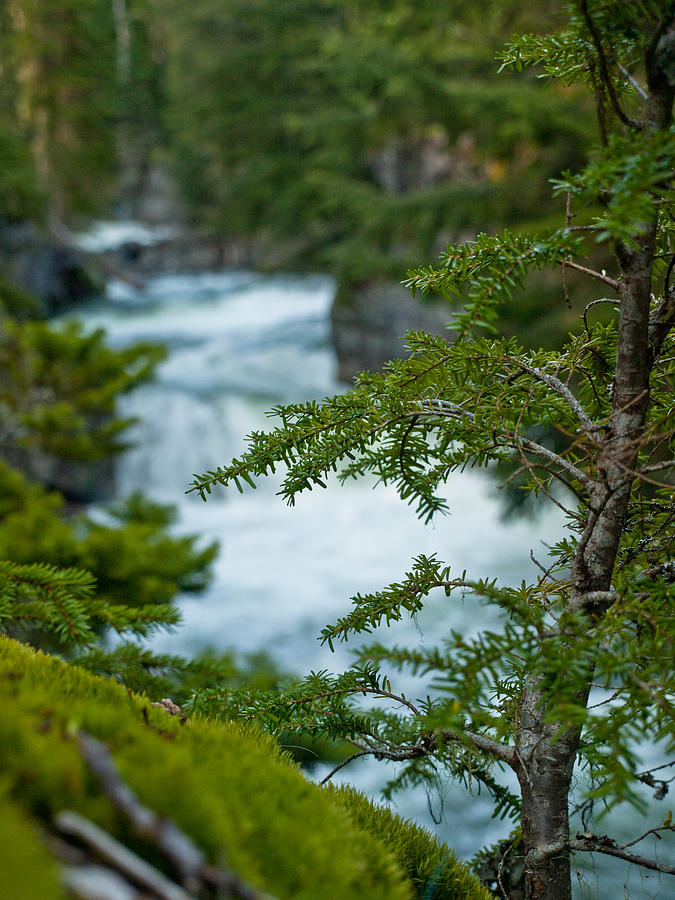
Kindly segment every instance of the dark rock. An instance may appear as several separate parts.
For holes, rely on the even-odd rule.
[[[88,269],[86,262],[78,252],[33,224],[15,223],[0,225],[0,266],[10,283],[36,298],[42,315],[51,316],[98,293],[101,287]]]
[[[87,504],[111,500],[115,497],[115,460],[111,457],[95,462],[60,459],[34,448],[7,447],[3,451],[3,457],[8,465],[21,470],[26,476],[50,489],[60,492],[70,504]]]
[[[97,259],[107,273],[118,277],[122,274],[133,276],[147,276],[192,271],[212,271],[228,267],[243,268],[255,267],[258,255],[252,242],[245,240],[230,240],[207,236],[196,233],[182,232],[171,238],[147,244],[129,241],[114,249],[98,254]]]
[[[351,381],[355,373],[361,370],[380,370],[388,360],[407,356],[404,335],[407,331],[422,329],[430,333],[449,335],[445,326],[451,317],[449,305],[444,301],[433,298],[422,303],[412,298],[410,290],[397,283],[372,282],[358,288],[340,288],[331,312],[332,336],[338,359],[338,377],[345,382]]]

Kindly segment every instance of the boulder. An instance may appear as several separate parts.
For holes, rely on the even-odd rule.
[[[39,313],[48,317],[58,313],[97,294],[102,287],[90,270],[83,256],[63,241],[31,223],[0,224],[0,268],[8,281],[37,300]]]

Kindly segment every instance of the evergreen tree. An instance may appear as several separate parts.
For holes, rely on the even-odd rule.
[[[59,3],[52,0],[6,0],[1,11],[3,30],[0,46],[3,52],[0,68],[6,87],[0,90],[0,140],[18,130],[29,151],[39,187],[47,194],[49,214],[58,222],[74,216],[106,213],[118,198],[118,176],[127,177],[127,169],[146,165],[150,147],[158,141],[161,94],[159,86],[161,68],[150,35],[150,12],[146,0],[68,0]],[[20,218],[31,217],[31,208],[24,206]],[[0,215],[4,213],[6,202],[0,192]]]
[[[563,509],[568,533],[541,561],[535,581],[507,588],[491,577],[453,571],[436,557],[417,557],[402,580],[377,593],[355,596],[352,609],[320,635],[329,646],[417,612],[434,590],[495,605],[503,614],[503,626],[468,637],[449,629],[441,647],[390,649],[376,642],[357,650],[357,663],[343,674],[313,673],[287,697],[224,694],[215,689],[196,694],[192,708],[261,720],[271,729],[344,737],[355,745],[355,754],[404,763],[397,785],[431,780],[439,767],[466,783],[479,782],[493,795],[496,813],[512,817],[518,826],[528,900],[570,900],[570,855],[598,851],[673,876],[675,866],[642,855],[630,844],[594,832],[570,833],[569,809],[575,772],[584,774],[576,801],[601,801],[609,814],[621,801],[641,806],[640,786],[646,784],[665,796],[675,745],[672,672],[675,520],[672,499],[675,287],[672,105],[675,88],[675,3],[572,1],[565,31],[515,38],[503,55],[503,64],[517,69],[536,64],[548,79],[585,83],[597,107],[600,142],[582,171],[564,174],[554,189],[566,202],[560,225],[534,237],[507,232],[448,247],[439,266],[411,271],[407,282],[413,291],[465,297],[465,308],[455,316],[453,340],[410,332],[411,359],[392,362],[384,374],[361,374],[351,392],[321,401],[275,408],[280,425],[269,433],[254,432],[242,457],[196,478],[193,487],[205,500],[215,485],[243,485],[284,466],[281,494],[291,505],[298,493],[321,485],[332,471],[343,480],[371,473],[390,485],[427,521],[445,509],[439,488],[453,470],[515,460],[525,488]],[[491,337],[502,307],[530,274],[548,267],[565,274],[577,270],[588,278],[587,304],[578,327],[559,351],[527,351],[515,339]],[[435,696],[412,700],[392,686],[396,668],[432,674]],[[634,745],[645,740],[664,749],[663,768],[643,772]],[[593,269],[585,256],[598,243],[605,245],[615,261],[609,271]],[[510,768],[519,781],[518,797],[504,788],[495,773]],[[537,437],[549,428],[565,439],[560,450]],[[646,833],[659,835],[675,830],[669,815]],[[616,311],[609,323],[598,322],[596,312],[608,305]],[[383,708],[359,707],[363,695],[383,700]]]
[[[172,691],[183,697],[181,684],[204,684],[206,679],[232,672],[231,659],[209,660],[203,664],[156,655],[128,640],[113,650],[98,641],[114,630],[127,638],[142,639],[159,628],[171,628],[181,620],[173,601],[178,592],[201,592],[208,584],[217,545],[198,547],[196,536],[172,536],[175,511],[135,495],[92,515],[79,508],[97,480],[112,479],[112,460],[128,446],[124,433],[134,421],[115,414],[116,398],[148,380],[165,353],[160,345],[140,344],[117,352],[106,346],[102,330],[85,335],[76,323],[60,329],[39,321],[18,321],[4,315],[0,345],[0,560],[4,560],[0,586],[3,596],[0,629],[71,657],[101,673],[113,674],[138,689],[173,685]]]
[[[541,216],[547,177],[582,161],[588,117],[577,92],[543,91],[535,78],[494,80],[494,50],[514,26],[537,27],[558,3],[538,4],[535,11],[508,0],[475,6],[460,2],[445,3],[441,17],[436,2],[365,2],[361,0],[294,0],[286,3],[200,0],[192,5],[175,3],[166,26],[168,111],[179,177],[194,216],[227,236],[270,232],[278,243],[293,234],[296,259],[336,271],[347,281],[401,274],[415,259],[429,258],[441,232],[457,235]]]

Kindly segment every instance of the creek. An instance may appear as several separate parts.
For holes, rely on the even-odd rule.
[[[363,480],[302,495],[291,509],[276,494],[279,479],[265,479],[254,492],[216,489],[207,503],[185,492],[194,474],[215,468],[241,452],[247,432],[269,426],[266,410],[279,403],[320,398],[346,388],[334,378],[335,362],[330,342],[329,312],[335,286],[329,278],[314,276],[263,276],[243,271],[150,276],[142,289],[111,280],[105,298],[76,311],[87,328],[104,327],[111,345],[119,348],[140,340],[162,341],[170,351],[155,380],[122,400],[121,413],[139,418],[131,434],[136,446],[121,459],[115,479],[119,496],[141,488],[150,498],[178,506],[177,533],[195,533],[222,546],[211,585],[204,595],[180,597],[183,626],[153,639],[156,650],[189,654],[208,647],[269,654],[283,669],[298,673],[322,669],[338,672],[351,661],[349,644],[339,644],[333,654],[316,639],[322,627],[346,612],[353,594],[378,589],[403,576],[414,555],[436,553],[458,573],[466,569],[470,577],[495,576],[507,584],[536,577],[530,554],[545,557],[545,544],[554,543],[563,531],[562,515],[555,507],[544,508],[533,518],[502,520],[499,490],[483,471],[453,475],[445,488],[451,514],[425,527],[393,490]],[[440,795],[413,788],[395,795],[395,809],[434,831],[463,857],[508,835],[509,824],[490,818],[491,806],[485,795],[471,795],[450,783]],[[374,634],[382,643],[435,646],[451,626],[468,634],[496,621],[494,611],[470,599],[434,597],[415,621],[404,621]],[[668,897],[665,881],[603,861],[579,882],[578,897],[616,898],[619,885],[631,887],[627,897]],[[378,799],[380,789],[396,770],[374,760],[342,768],[334,780],[347,781]],[[629,834],[638,834],[642,819],[626,809],[624,825]],[[392,684],[411,694],[416,688],[412,680],[392,675]],[[309,775],[318,780],[330,770],[321,763]]]

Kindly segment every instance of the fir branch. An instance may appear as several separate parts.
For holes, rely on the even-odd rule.
[[[388,625],[394,621],[399,621],[405,612],[412,617],[423,608],[425,598],[436,588],[443,588],[447,597],[453,589],[463,588],[473,592],[480,591],[484,585],[467,581],[464,577],[457,579],[449,579],[449,567],[446,567],[433,556],[429,557],[422,555],[413,560],[412,570],[406,574],[402,582],[392,584],[385,590],[366,595],[359,594],[352,598],[354,610],[333,625],[326,626],[321,632],[321,641],[328,644],[332,651],[335,639],[346,641],[350,635],[370,631],[384,621]]]
[[[559,454],[528,438],[505,431],[497,435],[507,445],[517,450],[521,447],[529,452],[544,458],[563,469],[577,481],[585,487],[589,487],[595,484],[594,480],[572,463]],[[455,404],[440,400],[421,400],[415,402],[413,415],[426,414],[424,415],[447,417],[459,420],[464,418],[470,421],[474,421],[474,415],[462,407]]]

